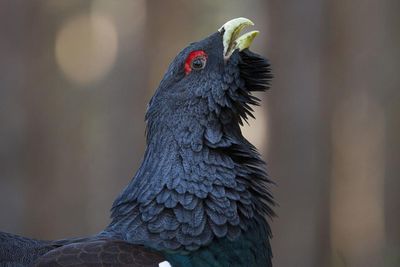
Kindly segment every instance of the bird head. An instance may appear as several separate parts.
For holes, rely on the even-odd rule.
[[[181,121],[186,121],[188,116],[192,119],[196,116],[198,123],[204,123],[210,116],[227,119],[242,123],[242,119],[246,120],[248,116],[253,116],[251,105],[257,105],[259,100],[250,93],[254,91],[263,91],[269,88],[269,82],[271,78],[270,67],[268,60],[248,50],[259,31],[251,31],[240,36],[240,32],[246,27],[254,25],[248,18],[236,18],[225,23],[218,31],[202,40],[192,43],[181,51],[171,63],[149,105],[147,116],[148,121],[153,121],[158,125],[166,120]]]

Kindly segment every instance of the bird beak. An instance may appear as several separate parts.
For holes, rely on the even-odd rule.
[[[247,26],[252,26],[255,24],[247,18],[237,18],[229,21],[224,24],[218,31],[222,33],[223,31],[224,59],[228,59],[237,48],[240,51],[249,48],[254,39],[259,33],[259,31],[252,31],[245,34],[239,37],[240,32]]]

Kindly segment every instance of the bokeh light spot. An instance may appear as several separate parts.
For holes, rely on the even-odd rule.
[[[107,74],[115,62],[118,48],[118,36],[114,25],[111,20],[104,16],[94,14],[92,15],[81,15],[73,17],[65,22],[57,34],[55,45],[55,54],[57,63],[65,75],[68,79],[79,84],[86,85],[97,81]]]

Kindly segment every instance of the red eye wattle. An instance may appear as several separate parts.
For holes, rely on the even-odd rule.
[[[207,60],[207,54],[202,50],[195,50],[197,51],[192,51],[188,56],[185,62],[185,67],[184,65],[185,73],[188,74],[193,70],[196,69],[200,69],[204,68]]]

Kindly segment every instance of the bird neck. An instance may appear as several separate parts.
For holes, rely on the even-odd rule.
[[[157,131],[153,131],[152,126],[155,121],[149,121],[148,145],[142,164],[134,178],[116,200],[112,209],[112,221],[107,230],[122,233],[125,239],[131,242],[145,245],[160,250],[178,252],[174,255],[187,255],[196,252],[200,260],[203,256],[200,252],[205,248],[214,250],[218,255],[218,249],[234,247],[231,255],[253,253],[257,250],[269,251],[269,227],[265,218],[273,214],[270,206],[274,203],[267,188],[269,182],[261,160],[254,147],[242,136],[238,123],[223,123],[218,119],[209,118],[206,122],[194,117],[176,117],[167,124],[162,121],[157,123]],[[238,244],[247,242],[247,247]],[[188,116],[183,113],[176,116]],[[262,235],[262,241],[257,240]]]

